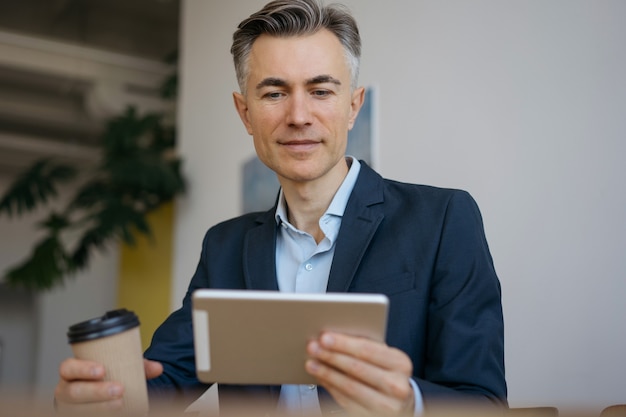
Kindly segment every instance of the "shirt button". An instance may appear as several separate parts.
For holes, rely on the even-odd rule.
[[[316,387],[317,386],[313,384],[309,384],[311,385],[308,385],[308,389],[310,390],[314,390]]]
[[[311,263],[307,263],[305,266],[305,268],[307,271],[311,271],[313,269],[313,265]]]

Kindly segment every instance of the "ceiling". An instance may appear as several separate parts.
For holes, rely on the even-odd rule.
[[[178,48],[180,0],[0,0],[0,32],[26,36],[148,60],[161,62]],[[60,147],[49,146],[60,143],[89,148],[97,144],[103,125],[102,121],[91,117],[87,108],[86,97],[93,85],[80,80],[53,74],[44,74],[0,62],[0,174],[12,174],[18,172],[30,164],[35,157],[40,157],[54,150],[61,153]]]
[[[103,49],[150,59],[162,59],[177,48],[178,42],[180,0],[0,0],[0,29]]]

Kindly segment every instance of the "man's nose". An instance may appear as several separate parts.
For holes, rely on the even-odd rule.
[[[291,94],[287,115],[287,122],[290,126],[299,127],[307,125],[311,123],[312,114],[309,101],[310,99],[309,95],[303,92],[300,92]]]

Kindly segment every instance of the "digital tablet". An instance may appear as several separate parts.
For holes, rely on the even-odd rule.
[[[200,289],[195,291],[192,296],[194,345],[197,374],[200,381],[236,384],[311,384],[316,382],[305,370],[306,352],[306,343],[326,330],[365,337],[384,342],[387,320],[388,298],[381,294],[332,293],[318,294],[298,294],[269,291]]]

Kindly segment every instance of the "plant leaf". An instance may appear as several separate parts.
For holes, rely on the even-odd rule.
[[[28,289],[49,289],[62,282],[65,275],[68,271],[68,257],[61,243],[56,234],[52,234],[44,239],[36,245],[31,256],[21,264],[9,270],[6,276],[6,281],[10,286],[17,287],[22,287]]]
[[[109,198],[99,211],[89,216],[88,221],[91,225],[84,233],[71,257],[72,264],[74,268],[81,269],[85,267],[93,250],[103,250],[107,242],[115,237],[130,245],[135,245],[135,231],[151,237],[151,229],[145,217],[145,213],[123,203],[119,199],[113,198]]]
[[[14,182],[5,194],[0,201],[0,214],[4,212],[11,217],[15,211],[16,215],[20,215],[24,212],[33,210],[40,204],[44,204],[52,197],[57,196],[56,183],[65,183],[75,178],[77,174],[77,170],[71,166],[63,164],[54,164],[48,159],[43,159],[36,162]]]
[[[54,235],[58,235],[61,230],[67,228],[70,224],[70,223],[67,217],[58,214],[54,212],[52,212],[47,219],[39,223],[38,225],[43,228],[50,230]]]

